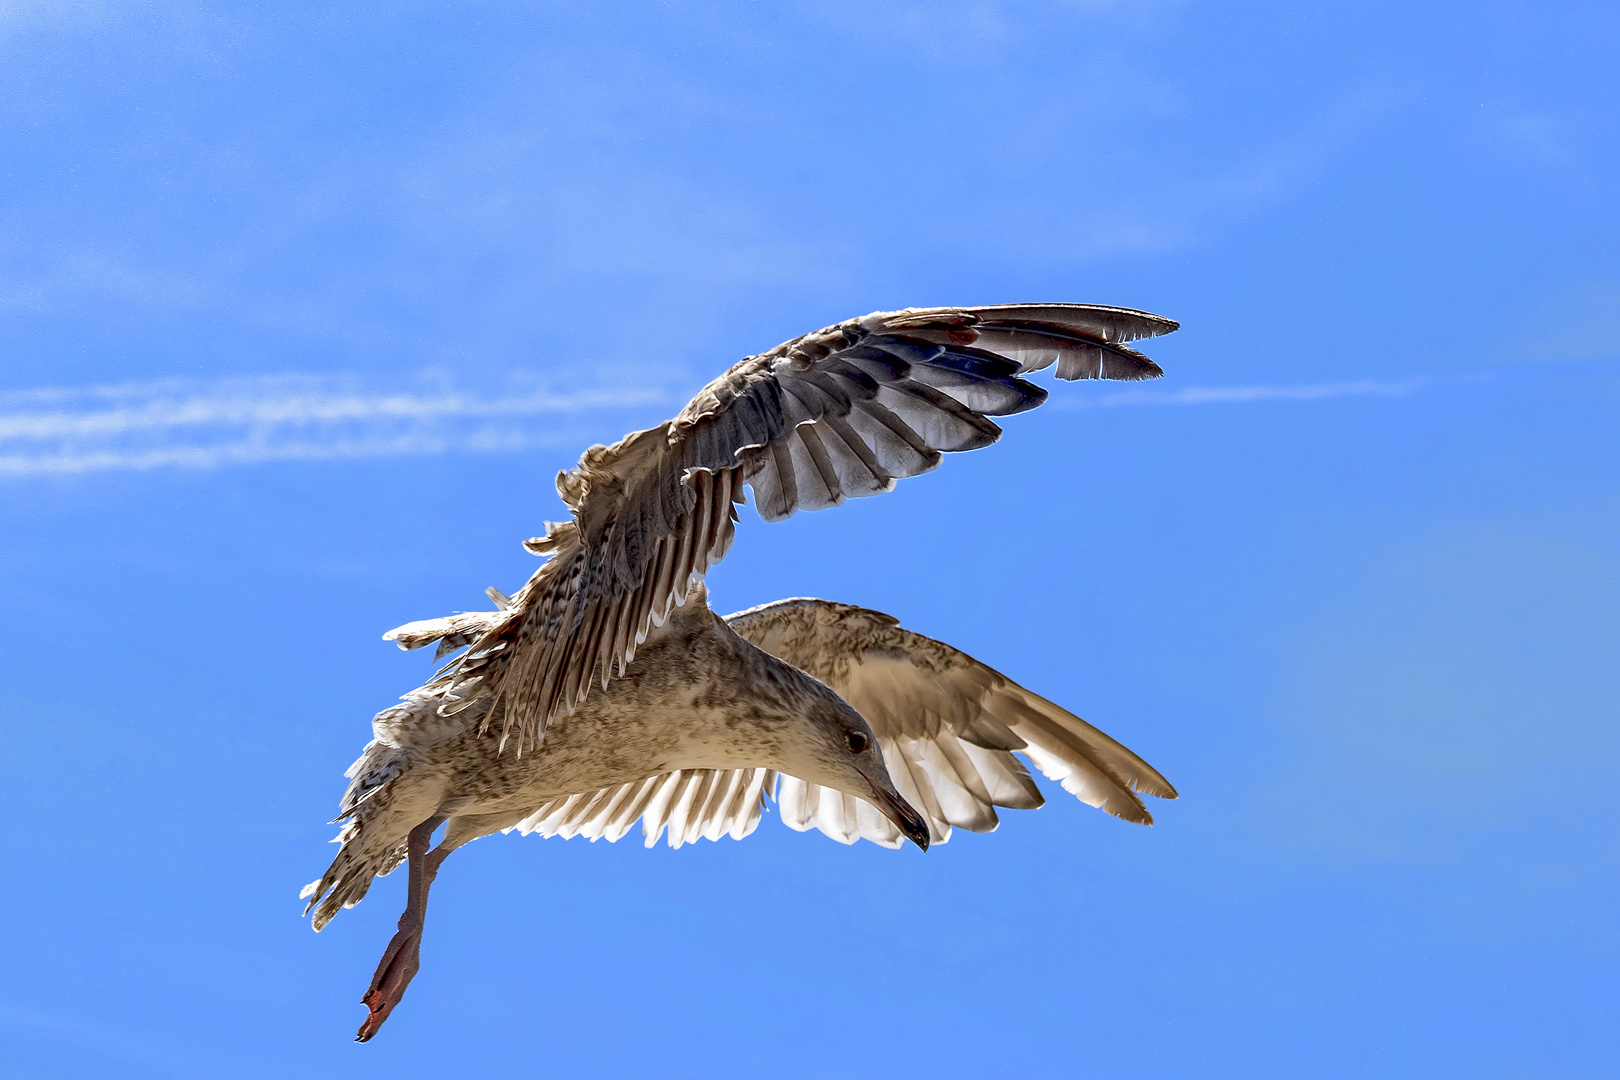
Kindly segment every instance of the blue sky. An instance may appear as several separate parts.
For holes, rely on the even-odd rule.
[[[1615,13],[1601,4],[867,3],[156,6],[22,2],[0,9],[0,599],[13,621],[0,661],[12,698],[0,762],[12,805],[8,871],[0,881],[0,1029],[17,1075],[63,1077],[620,1074],[1589,1077],[1614,1075],[1620,670],[1620,235]],[[876,498],[767,527],[750,514],[711,586],[722,611],[795,594],[866,604],[956,644],[1105,728],[1161,769],[1183,793],[1140,830],[1064,797],[924,854],[842,846],[768,821],[750,839],[671,850],[497,836],[455,855],[436,887],[421,976],[380,1038],[356,1048],[357,1001],[403,901],[396,877],[317,937],[298,916],[297,890],[326,864],[341,772],[369,736],[368,719],[430,670],[377,638],[406,620],[484,606],[484,585],[513,590],[535,565],[517,544],[563,512],[550,478],[585,446],[664,419],[723,365],[791,336],[874,308],[1068,299],[1148,308],[1184,324],[1149,351],[1169,373],[1156,385],[1064,384],[995,445]]]

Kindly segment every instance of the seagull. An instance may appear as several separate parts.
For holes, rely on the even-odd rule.
[[[408,866],[407,904],[362,1001],[369,1011],[355,1039],[368,1042],[390,1016],[417,972],[429,890],[447,854],[496,831],[618,841],[640,820],[647,846],[749,836],[772,797],[790,828],[892,847],[945,843],[954,828],[986,833],[998,827],[997,808],[1037,808],[1044,800],[1019,755],[1083,802],[1131,822],[1152,824],[1142,794],[1175,799],[1176,789],[1139,756],[1081,719],[951,646],[902,628],[893,616],[824,599],[788,599],[720,618],[709,607],[704,575],[728,553],[747,484],[766,522],[883,491],[941,464],[942,454],[986,447],[1002,434],[991,418],[1034,409],[1048,393],[1022,376],[1055,365],[1058,379],[1156,379],[1162,369],[1126,343],[1175,331],[1177,322],[1139,310],[1080,304],[1020,304],[881,311],[805,335],[738,363],[704,387],[673,420],[590,449],[556,483],[572,517],[524,544],[545,561],[515,595],[486,590],[496,609],[410,623],[384,635],[407,651],[435,643],[444,667],[373,720],[373,739],[345,775],[351,780],[340,802],[340,848],[328,870],[302,891],[315,931],[363,898],[374,878]]]

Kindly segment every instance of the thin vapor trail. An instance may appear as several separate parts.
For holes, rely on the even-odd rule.
[[[647,387],[605,387],[563,392],[531,387],[515,392],[481,393],[449,385],[445,380],[419,377],[409,387],[369,388],[350,381],[306,375],[211,381],[177,380],[79,388],[47,388],[0,395],[0,477],[170,468],[202,469],[252,463],[432,455],[461,451],[512,451],[551,444],[558,437],[557,420],[636,407],[664,400],[664,391]]]
[[[418,377],[409,387],[367,388],[351,380],[291,375],[211,381],[179,380],[72,388],[46,388],[0,394],[0,475],[13,477],[156,469],[210,469],[254,463],[436,455],[455,452],[509,452],[554,445],[573,434],[556,430],[557,419],[602,414],[675,399],[675,395],[650,387],[603,387],[563,392],[531,387],[516,392],[480,393],[449,385],[443,378]],[[1409,392],[1427,381],[1419,379],[1398,382],[1361,381],[1291,386],[1192,387],[1177,389],[1138,388],[1057,397],[1053,404],[1069,409],[1155,405],[1192,405],[1314,400],[1357,395],[1395,396]]]
[[[1310,401],[1349,396],[1401,396],[1432,381],[1423,377],[1397,382],[1360,381],[1288,386],[1267,385],[1223,387],[1190,387],[1177,390],[1163,390],[1136,388],[1102,394],[1090,399],[1075,399],[1068,402],[1069,408],[1134,406],[1141,405],[1188,405],[1242,403],[1277,401]]]

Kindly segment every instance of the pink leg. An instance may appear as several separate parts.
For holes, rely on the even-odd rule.
[[[419,953],[429,889],[447,850],[427,852],[433,833],[444,819],[436,817],[424,822],[411,831],[408,840],[408,892],[407,905],[398,922],[398,930],[389,943],[362,1002],[371,1011],[355,1036],[357,1042],[366,1042],[374,1036],[403,997],[410,982],[419,969]]]

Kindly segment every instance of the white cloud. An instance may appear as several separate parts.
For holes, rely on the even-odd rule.
[[[599,387],[561,392],[537,385],[480,392],[455,386],[442,377],[420,375],[406,387],[370,388],[350,380],[310,376],[273,376],[208,382],[177,380],[83,388],[49,388],[0,395],[0,477],[164,468],[206,468],[258,462],[440,454],[458,451],[511,451],[578,438],[573,431],[558,432],[557,419],[594,413],[613,414],[665,400],[665,391],[650,386]]]
[[[212,381],[172,380],[81,388],[47,388],[0,394],[0,478],[156,469],[206,469],[253,463],[435,455],[459,452],[511,452],[549,445],[573,449],[591,440],[578,423],[559,428],[558,420],[590,417],[598,438],[619,434],[616,424],[651,423],[643,407],[662,405],[672,412],[679,396],[651,386],[604,386],[563,392],[536,385],[483,393],[454,385],[443,376],[420,375],[405,386],[381,388],[333,377],[287,375]],[[1066,409],[1155,405],[1191,405],[1314,400],[1358,395],[1401,396],[1430,380],[1416,379],[1399,382],[1360,381],[1304,385],[1165,388],[1146,386],[1088,395],[1060,396],[1053,404]]]
[[[1435,380],[1427,378],[1417,378],[1396,382],[1365,380],[1317,384],[1166,388],[1157,383],[1144,384],[1127,389],[1091,395],[1063,397],[1054,402],[1057,408],[1072,409],[1159,405],[1235,404],[1282,401],[1312,401],[1349,396],[1401,396]]]

